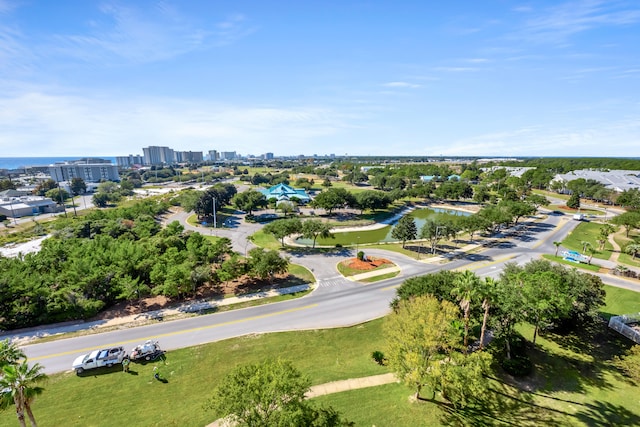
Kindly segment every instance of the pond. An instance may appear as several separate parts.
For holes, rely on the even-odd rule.
[[[338,232],[334,233],[335,239],[324,239],[318,238],[316,245],[325,246],[334,246],[337,244],[344,246],[352,246],[360,244],[364,244],[382,242],[391,242],[396,240],[391,237],[393,226],[388,225],[378,229],[346,232]],[[441,214],[445,214],[455,216],[470,216],[472,213],[451,209],[433,208],[421,209],[415,210],[409,214],[415,221],[418,233],[428,218]],[[313,242],[312,239],[297,238],[295,243],[308,246],[312,246]]]

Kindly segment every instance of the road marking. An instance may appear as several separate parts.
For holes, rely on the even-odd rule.
[[[508,255],[510,256],[503,257],[490,262],[486,262],[482,261],[470,264],[467,266],[457,268],[450,270],[455,272],[467,270],[474,270],[507,261],[516,257],[515,255]]]
[[[532,250],[537,248],[545,242],[547,241],[562,228],[568,223],[566,222],[559,222],[556,226],[554,230],[545,238],[540,240],[532,246]]]
[[[44,356],[30,358],[29,360],[39,360],[79,353],[86,353],[95,350],[138,342],[143,342],[147,340],[157,340],[158,338],[211,329],[224,326],[246,322],[254,320],[262,319],[279,315],[308,309],[313,308],[318,306],[318,304],[313,304],[302,307],[289,309],[273,313],[255,316],[231,321],[211,325],[203,326],[185,330],[172,332],[129,340],[97,346],[90,347]]]

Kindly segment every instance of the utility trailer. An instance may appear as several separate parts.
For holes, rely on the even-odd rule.
[[[164,351],[160,347],[157,341],[148,340],[143,344],[139,345],[133,348],[131,352],[131,360],[136,361],[149,361],[154,360],[163,355]]]

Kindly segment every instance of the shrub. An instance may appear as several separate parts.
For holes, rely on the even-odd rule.
[[[342,244],[338,243],[335,245],[335,248],[342,248],[343,246]]]
[[[377,351],[373,351],[371,357],[372,355],[373,360],[380,365],[385,365],[386,361],[385,357],[383,352],[376,350]]]
[[[357,259],[361,261],[363,261],[365,257],[365,255],[363,251],[359,251],[357,254]]]

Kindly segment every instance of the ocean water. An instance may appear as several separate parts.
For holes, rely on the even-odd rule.
[[[33,166],[43,166],[52,164],[58,162],[74,160],[78,160],[82,158],[90,157],[97,158],[101,158],[107,160],[111,160],[115,165],[115,157],[105,156],[72,156],[68,157],[0,157],[0,169],[9,169],[9,170]]]

